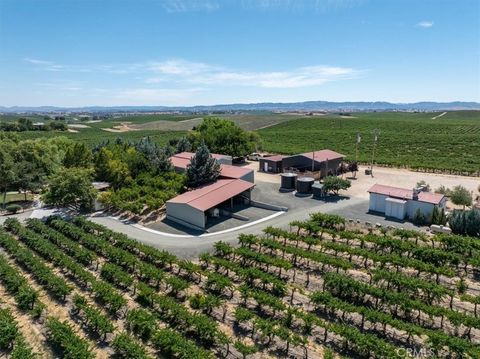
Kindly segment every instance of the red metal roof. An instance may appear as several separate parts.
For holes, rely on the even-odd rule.
[[[253,170],[248,168],[239,167],[230,165],[225,165],[223,164],[219,167],[221,167],[221,171],[220,175],[223,177],[238,179],[249,173],[253,172]]]
[[[220,164],[221,171],[220,176],[228,178],[238,179],[249,173],[254,171],[252,169],[244,168],[230,165]],[[191,158],[185,154],[189,154],[185,152],[180,154],[182,156],[174,155],[170,159],[174,167],[179,168],[186,169],[191,162]]]
[[[326,150],[322,150],[311,152],[303,153],[302,156],[312,159],[313,159],[318,162],[323,162],[327,160],[331,160],[342,159],[345,157],[344,155],[331,150],[325,149]]]
[[[174,167],[185,169],[186,169],[189,164],[191,163],[191,159],[189,158],[185,158],[173,156],[170,159]]]
[[[169,203],[181,203],[186,204],[201,211],[205,211],[218,205],[241,193],[254,187],[254,184],[249,182],[238,179],[220,179],[213,183],[182,194],[166,202]]]
[[[413,190],[383,185],[375,184],[367,192],[373,193],[380,194],[396,198],[411,200],[413,199]],[[421,191],[418,195],[418,201],[429,203],[437,205],[444,199],[444,195],[425,191]]]

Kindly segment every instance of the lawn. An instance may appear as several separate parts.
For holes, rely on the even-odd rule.
[[[432,119],[439,113],[355,113],[347,118],[336,115],[305,117],[275,125],[258,131],[262,139],[264,149],[268,151],[289,154],[299,153],[328,148],[345,154],[350,161],[355,159],[355,147],[357,132],[362,136],[358,151],[358,162],[368,163],[371,161],[375,130],[379,131],[375,160],[379,164],[395,167],[402,167],[425,171],[437,171],[461,174],[473,174],[480,175],[480,111],[459,111],[448,113],[440,118]]]

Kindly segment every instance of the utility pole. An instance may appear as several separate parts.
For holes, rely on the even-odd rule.
[[[314,165],[315,161],[314,157],[315,155],[315,151],[312,151],[312,174],[314,171]]]
[[[378,129],[376,129],[373,131],[374,135],[374,140],[372,152],[372,157],[370,169],[371,171],[371,177],[373,177],[373,169],[374,159],[376,147],[377,142],[378,138],[378,134],[380,133]]]

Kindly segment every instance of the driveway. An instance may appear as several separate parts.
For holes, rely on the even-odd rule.
[[[181,236],[169,234],[165,234],[161,235],[144,228],[140,228],[127,221],[123,221],[106,216],[93,216],[88,219],[106,226],[115,231],[124,233],[130,237],[152,246],[169,251],[180,257],[187,258],[197,257],[201,253],[212,250],[214,242],[223,241],[233,244],[237,244],[237,238],[240,233],[251,234],[261,234],[263,229],[267,226],[274,226],[287,229],[289,228],[289,223],[295,220],[305,220],[310,213],[317,211],[336,213],[342,213],[350,207],[357,207],[361,213],[361,208],[368,208],[368,204],[365,200],[352,198],[340,200],[336,202],[324,202],[311,199],[309,205],[299,205],[293,206],[290,210],[279,215],[264,222],[253,224],[245,228],[237,229],[227,232],[209,233],[198,236]],[[302,202],[308,198],[301,198]]]
[[[265,218],[260,218],[256,221],[234,228],[230,228],[213,233],[206,233],[194,235],[179,231],[172,233],[161,233],[151,228],[147,228],[128,220],[117,219],[100,213],[91,215],[89,219],[95,222],[106,226],[114,231],[121,232],[145,244],[169,251],[183,258],[193,258],[204,252],[212,250],[214,242],[223,241],[236,245],[238,234],[261,234],[263,229],[268,226],[273,226],[285,229],[289,229],[289,223],[295,220],[306,220],[311,212],[320,212],[337,214],[349,219],[359,220],[363,222],[380,223],[384,225],[396,225],[397,227],[414,228],[410,223],[397,223],[386,221],[383,217],[367,213],[369,200],[362,197],[345,197],[341,196],[324,201],[314,199],[310,197],[298,197],[293,193],[282,193],[278,191],[279,184],[272,182],[257,182],[252,196],[254,200],[287,207],[288,212],[278,212]],[[55,214],[64,215],[70,214],[61,210],[49,209],[37,209],[32,212],[16,215],[20,219],[25,219],[29,217],[42,218]],[[0,217],[1,222],[7,217]],[[218,229],[224,229],[220,225]]]

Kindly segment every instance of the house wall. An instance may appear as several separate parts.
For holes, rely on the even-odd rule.
[[[386,207],[386,203],[385,198],[386,200],[387,196],[375,193],[370,193],[369,208],[370,211],[385,213]]]
[[[254,172],[253,170],[249,172],[244,175],[239,179],[241,179],[248,182],[253,183],[254,183]]]
[[[282,161],[282,168],[285,169],[292,168],[296,168],[301,170],[305,170],[312,171],[312,159],[309,158],[302,155],[293,155],[295,156],[285,157]],[[329,160],[327,168],[327,161],[318,162],[314,160],[313,167],[313,171],[321,171],[321,177],[326,177],[331,170],[334,174],[339,167],[343,159],[338,159],[334,160]]]
[[[417,209],[420,209],[424,216],[428,219],[431,215],[433,211],[434,205],[434,204],[423,202],[411,200],[410,199],[407,203],[407,217],[411,220],[414,216]]]
[[[182,225],[196,229],[204,229],[206,225],[206,218],[204,212],[192,207],[187,204],[181,203],[176,203],[166,202],[166,210],[167,218]]]
[[[294,168],[298,168],[311,170],[312,168],[312,160],[302,155],[294,155],[292,156],[283,158],[282,161],[282,165],[283,169]]]
[[[259,171],[262,172],[266,172],[264,171],[265,167],[265,164],[266,162],[269,168],[268,172],[275,173],[280,173],[282,170],[282,161],[270,161],[261,158],[260,160],[259,158]]]
[[[217,161],[219,164],[232,165],[232,157],[230,156],[223,156],[225,157],[218,158]]]
[[[405,218],[406,214],[406,203],[400,203],[388,201],[386,199],[385,204],[385,214],[387,217],[391,217],[396,218],[402,220]]]

